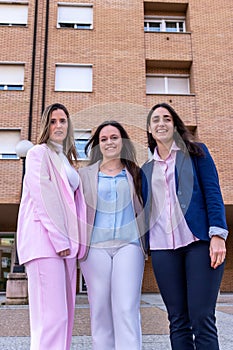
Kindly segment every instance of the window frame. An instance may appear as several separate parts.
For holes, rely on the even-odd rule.
[[[82,64],[64,63],[56,63],[55,66],[55,92],[66,92],[85,93],[92,93],[93,91],[93,65],[91,64]],[[59,78],[58,77],[58,68],[60,68],[63,67],[64,69],[73,68],[84,68],[82,69],[88,68],[86,69],[91,68],[91,74],[89,71],[90,77],[88,74],[88,78],[90,79],[88,86],[89,87],[84,87],[83,89],[78,87],[75,89],[71,87],[72,88],[64,87],[62,88],[57,86]]]
[[[162,95],[189,95],[191,94],[190,89],[190,75],[188,74],[146,74],[146,95],[151,95],[155,94]],[[187,92],[179,92],[181,91],[174,92],[170,92],[169,89],[169,79],[186,79],[187,85]],[[148,92],[147,89],[147,78],[160,78],[164,79],[164,91],[162,92],[154,91]]]
[[[0,84],[0,91],[23,91],[24,89],[24,85],[8,84]]]
[[[93,4],[77,3],[70,3],[58,2],[57,7],[57,27],[58,29],[62,29],[66,28],[67,29],[72,28],[70,29],[88,30],[92,30],[93,28]],[[90,22],[86,23],[85,21],[83,22],[76,20],[78,21],[71,22],[59,21],[59,7],[68,8],[91,8],[92,10],[91,18]]]
[[[176,33],[185,33],[186,31],[186,26],[185,17],[167,16],[163,17],[157,16],[144,16],[144,32],[157,32]],[[167,25],[165,24],[170,22],[171,23],[176,23],[176,30],[167,30]],[[160,30],[157,30],[149,29],[154,27],[150,27],[150,23],[159,23],[160,25]],[[181,32],[179,24],[182,23],[183,25],[183,29]]]
[[[75,144],[78,155],[78,160],[80,160],[84,161],[89,160],[89,157],[85,155],[83,157],[79,155],[81,154],[79,153],[84,154],[84,151],[85,145],[81,152],[79,152],[76,142],[79,140],[82,141],[86,141],[86,142],[85,146],[87,143],[90,139],[92,134],[90,129],[75,129],[74,132],[74,136]]]
[[[17,144],[20,140],[21,136],[21,130],[19,129],[14,129],[0,128],[0,136],[3,136],[2,133],[5,133],[4,137],[1,137],[3,140],[2,144],[0,141],[0,160],[12,160],[19,159],[19,158],[15,150],[15,148]],[[8,143],[6,146],[6,142],[4,142],[4,139],[12,140],[15,142]],[[11,136],[6,134],[12,133],[12,136],[10,137]],[[11,150],[14,149],[14,151]]]
[[[5,72],[7,66],[9,70],[11,66],[12,67],[17,67],[19,68],[18,75],[18,83],[15,79],[15,81],[10,81],[12,80],[12,76],[16,73],[12,73],[7,76],[7,74],[4,76],[2,81],[0,81],[0,91],[24,91],[25,70],[25,64],[20,62],[0,62],[0,70],[1,72],[1,68],[5,67],[4,70]],[[22,67],[23,71],[21,73],[20,71],[20,67]]]
[[[27,27],[28,25],[28,9],[29,5],[28,1],[16,2],[18,3],[11,1],[13,2],[8,2],[4,1],[3,3],[1,0],[0,5],[0,9],[2,5],[3,6],[16,7],[22,6],[20,7],[25,7],[25,16],[26,20],[21,22],[12,21],[6,22],[1,23],[1,17],[0,20],[0,27],[6,26],[17,27]],[[12,9],[11,10],[12,12]]]
[[[18,154],[4,153],[0,153],[0,160],[13,160],[18,159],[20,158],[16,155]]]

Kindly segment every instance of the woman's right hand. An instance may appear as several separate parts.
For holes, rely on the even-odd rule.
[[[211,267],[215,269],[224,262],[226,255],[226,247],[225,240],[222,238],[216,235],[214,237],[213,235],[210,241],[210,253],[211,263]]]
[[[58,255],[61,257],[65,257],[69,255],[70,255],[70,249],[68,249],[58,252]]]

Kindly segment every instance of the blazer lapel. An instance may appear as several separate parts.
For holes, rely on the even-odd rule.
[[[189,154],[185,155],[182,151],[178,151],[177,154],[176,158],[175,173],[176,191],[184,216],[187,211],[192,198],[194,182],[194,176],[192,160],[190,155]]]
[[[84,181],[87,182],[86,189],[88,186],[88,191],[86,191],[86,194],[84,189],[84,193],[86,200],[87,204],[93,208],[95,210],[97,206],[98,190],[98,178],[99,164],[100,162],[99,161],[94,164],[87,167],[87,169],[86,173],[87,177]]]

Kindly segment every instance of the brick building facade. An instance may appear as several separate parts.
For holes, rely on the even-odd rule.
[[[0,256],[2,260],[0,289],[4,290],[6,274],[12,266],[12,245],[16,228],[17,213],[20,199],[23,161],[16,157],[14,148],[19,139],[28,139],[35,143],[38,133],[41,114],[45,106],[56,101],[66,105],[72,116],[77,140],[81,141],[79,147],[83,145],[90,132],[102,121],[108,119],[116,119],[125,126],[136,146],[139,164],[147,159],[145,124],[147,111],[157,102],[166,102],[172,105],[193,133],[209,147],[218,169],[230,233],[227,243],[228,252],[225,272],[221,290],[225,292],[233,292],[233,240],[232,236],[233,222],[233,207],[232,130],[230,124],[233,117],[233,84],[232,47],[233,24],[232,19],[233,5],[232,0],[222,0],[220,8],[218,0],[165,0],[161,1],[135,0],[70,0],[60,1],[50,0],[8,1],[0,0],[0,180]],[[157,291],[149,260],[147,260],[143,284],[143,292]],[[80,160],[80,166],[86,163]]]

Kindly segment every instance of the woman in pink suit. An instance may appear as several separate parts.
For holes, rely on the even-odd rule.
[[[71,344],[76,292],[76,257],[82,258],[85,253],[85,244],[80,244],[81,234],[85,234],[82,225],[85,220],[85,206],[82,195],[82,189],[78,174],[73,165],[73,160],[77,159],[73,136],[73,128],[67,109],[61,104],[56,103],[47,107],[43,114],[41,122],[41,129],[37,145],[30,149],[27,155],[22,197],[19,211],[17,235],[17,246],[20,264],[25,264],[28,277],[31,341],[31,350],[69,350]]]

